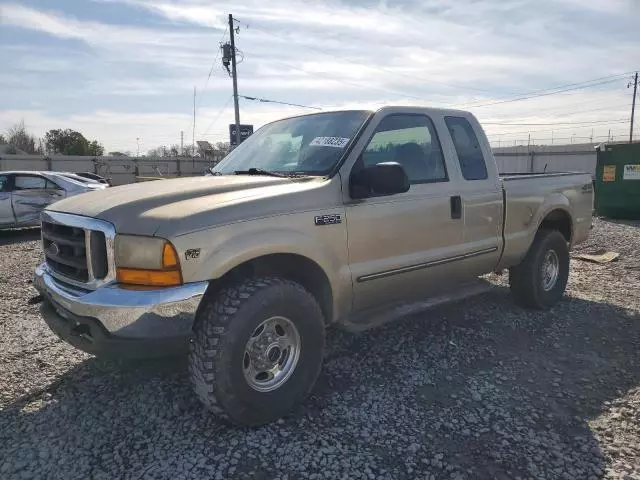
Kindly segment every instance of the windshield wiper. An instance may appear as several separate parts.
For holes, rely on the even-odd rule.
[[[237,175],[261,175],[277,177],[282,178],[287,178],[288,175],[272,171],[252,167],[247,170],[236,170],[234,173]]]

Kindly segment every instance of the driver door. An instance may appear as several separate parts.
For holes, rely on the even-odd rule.
[[[450,273],[444,276],[442,268],[447,259],[454,257],[463,249],[463,221],[452,214],[451,197],[457,195],[452,184],[436,129],[430,118],[422,114],[391,114],[382,119],[353,169],[357,169],[383,162],[398,162],[404,167],[411,184],[408,192],[385,196],[375,196],[345,202],[348,236],[348,250],[354,290],[354,312],[395,302],[428,297],[440,293],[454,277]]]

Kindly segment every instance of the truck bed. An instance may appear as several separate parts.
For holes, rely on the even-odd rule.
[[[503,232],[504,248],[501,266],[506,267],[516,265],[521,262],[542,220],[552,212],[559,217],[566,215],[574,221],[570,232],[566,232],[571,245],[582,242],[587,238],[591,223],[593,205],[592,200],[593,185],[590,173],[568,172],[551,172],[545,173],[503,174],[499,176],[503,187],[505,207]]]

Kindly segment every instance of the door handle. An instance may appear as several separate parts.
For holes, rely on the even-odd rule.
[[[462,217],[462,203],[461,198],[459,195],[455,196],[450,197],[451,213],[451,218],[454,219],[461,219]]]

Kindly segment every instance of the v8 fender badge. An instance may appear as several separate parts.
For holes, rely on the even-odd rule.
[[[198,259],[200,255],[201,250],[202,249],[199,248],[195,249],[189,249],[185,251],[185,259],[188,260]]]
[[[327,215],[320,215],[314,217],[314,222],[316,226],[331,225],[338,224],[342,223],[342,218],[341,214],[331,214]]]

